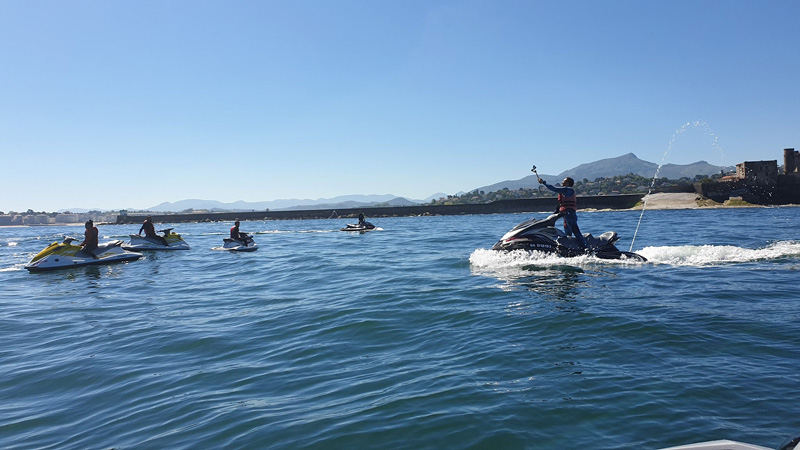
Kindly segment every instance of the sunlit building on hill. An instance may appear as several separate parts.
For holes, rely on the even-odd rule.
[[[716,182],[695,184],[695,190],[704,196],[719,201],[727,200],[731,196],[740,196],[748,202],[760,204],[783,204],[800,202],[800,152],[788,147],[784,152],[784,161],[783,170],[779,170],[777,160],[763,161],[747,161],[737,164],[735,175],[723,177]]]

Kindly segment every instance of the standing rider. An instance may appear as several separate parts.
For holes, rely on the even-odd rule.
[[[574,184],[574,180],[570,177],[566,177],[561,183],[562,187],[555,187],[550,185],[543,179],[537,177],[539,183],[544,185],[548,189],[558,194],[558,198],[559,212],[564,216],[564,230],[567,236],[574,235],[579,244],[584,251],[587,250],[587,244],[584,237],[581,233],[577,223],[577,198],[573,188]]]
[[[95,259],[99,259],[94,252],[98,247],[99,233],[98,229],[94,226],[92,220],[88,220],[85,224],[85,237],[84,241],[80,244],[84,252],[90,255]]]
[[[151,216],[147,216],[142,225],[140,229],[138,234],[141,235],[142,231],[145,230],[145,236],[156,240],[166,246],[169,246],[167,240],[163,237],[157,235],[155,231],[154,226],[152,222]]]

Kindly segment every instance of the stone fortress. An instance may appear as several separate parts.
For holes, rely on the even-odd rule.
[[[782,173],[780,173],[777,160],[759,161],[747,161],[737,164],[735,174],[724,177],[714,182],[701,182],[694,185],[696,192],[715,201],[722,202],[733,197],[739,197],[750,203],[768,205],[795,204],[800,203],[800,152],[788,147],[784,152],[784,161]]]

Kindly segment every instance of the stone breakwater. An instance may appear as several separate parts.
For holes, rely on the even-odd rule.
[[[548,211],[556,210],[556,198],[538,198],[534,199],[503,200],[482,204],[444,205],[421,205],[397,207],[371,207],[309,210],[255,211],[178,214],[150,214],[154,221],[174,223],[189,222],[247,220],[286,220],[344,218],[357,217],[360,212],[369,217],[400,217],[405,216],[491,214]],[[580,209],[630,209],[642,200],[644,194],[597,196],[579,197]],[[143,214],[117,216],[117,224],[140,223],[143,219]]]

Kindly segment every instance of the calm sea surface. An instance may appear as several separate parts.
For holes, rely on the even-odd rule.
[[[367,218],[384,230],[361,234],[337,232],[347,220],[242,222],[242,231],[256,233],[257,253],[237,254],[210,250],[222,243],[231,223],[172,224],[192,247],[188,252],[148,253],[144,259],[128,263],[31,274],[22,267],[41,249],[65,235],[81,236],[83,226],[0,227],[0,449],[390,448],[403,449],[477,448],[482,449],[651,449],[723,437],[773,447],[800,428],[800,207],[729,210],[646,211],[633,248],[651,260],[647,264],[495,253],[487,249],[516,223],[544,213],[449,217]],[[619,248],[629,250],[640,212],[580,212],[583,232],[617,231],[622,237]],[[100,226],[101,240],[125,239],[140,226]]]

